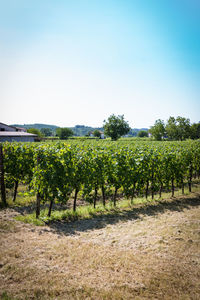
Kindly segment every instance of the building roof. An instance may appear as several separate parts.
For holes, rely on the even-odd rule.
[[[37,137],[37,135],[35,134],[33,134],[25,132],[21,132],[17,131],[18,132],[12,131],[0,131],[0,138],[1,136],[6,137],[6,136],[15,137]]]
[[[14,127],[18,130],[26,132],[26,128],[22,127],[15,126],[17,127]],[[12,125],[12,127],[13,127],[13,126]]]
[[[8,127],[12,128],[16,130],[17,128],[17,127],[10,125],[5,124],[1,122],[0,123],[1,124]]]

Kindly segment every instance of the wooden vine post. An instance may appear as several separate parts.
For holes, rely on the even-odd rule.
[[[41,195],[39,191],[37,192],[36,201],[36,217],[38,220],[40,213],[40,209]],[[37,166],[39,164],[40,158],[38,155],[37,160]]]
[[[39,218],[40,212],[40,208],[41,196],[39,192],[37,193],[36,202],[36,218]]]
[[[4,171],[3,156],[3,148],[1,142],[0,145],[0,182],[1,196],[2,202],[4,206],[7,206],[6,197],[5,183],[4,178]]]

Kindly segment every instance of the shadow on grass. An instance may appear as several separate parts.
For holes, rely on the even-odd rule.
[[[9,203],[6,207],[14,210],[22,215],[31,214],[35,212],[36,208],[36,201],[34,201],[27,205],[25,205],[19,202],[13,203],[10,206]],[[70,206],[69,204],[63,205],[53,203],[53,209],[56,210],[60,211],[65,210],[70,208]],[[50,208],[49,207],[49,203],[45,203],[47,204],[41,204],[41,210]],[[0,202],[0,209],[5,209],[5,208]]]
[[[157,201],[152,202],[154,203],[149,203],[141,205],[134,206],[128,209],[113,209],[110,211],[105,211],[105,213],[102,212],[101,215],[96,216],[94,215],[92,219],[88,219],[73,221],[75,222],[57,221],[51,222],[48,226],[54,230],[57,234],[62,235],[77,235],[81,232],[96,229],[100,229],[105,227],[110,224],[116,224],[121,221],[125,221],[141,219],[141,220],[146,216],[155,216],[167,212],[180,212],[185,209],[189,209],[200,205],[200,195],[195,193],[195,197],[191,197],[191,196],[175,198],[167,200]]]

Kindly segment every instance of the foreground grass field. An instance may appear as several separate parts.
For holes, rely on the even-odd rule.
[[[126,210],[122,210],[117,213],[100,215],[90,219],[84,219],[69,223],[64,221],[51,223],[47,226],[36,226],[19,222],[14,219],[21,212],[18,206],[0,211],[0,291],[1,299],[116,299],[199,299],[200,293],[200,193],[197,189],[195,193],[158,202],[138,203]]]

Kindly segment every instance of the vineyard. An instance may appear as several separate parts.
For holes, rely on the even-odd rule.
[[[2,201],[6,206],[6,190],[13,190],[13,201],[15,201],[19,184],[24,184],[28,186],[30,193],[34,194],[36,198],[36,217],[40,216],[40,207],[41,203],[49,203],[48,217],[50,216],[54,202],[64,204],[66,204],[69,199],[73,199],[73,211],[76,211],[78,196],[86,203],[89,203],[96,207],[97,200],[102,202],[105,207],[108,201],[115,205],[120,196],[127,198],[132,203],[135,197],[142,196],[154,198],[155,194],[159,194],[161,196],[163,191],[170,191],[173,197],[175,189],[180,188],[183,194],[185,186],[188,185],[190,193],[192,189],[192,180],[200,176],[200,141],[172,142],[140,142],[134,143],[126,140],[114,143],[107,141],[79,142],[42,144],[32,143],[5,143],[1,145],[0,153],[1,185],[1,195]]]

